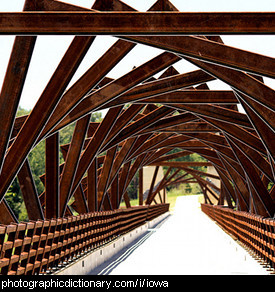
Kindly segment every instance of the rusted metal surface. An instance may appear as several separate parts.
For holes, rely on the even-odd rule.
[[[233,47],[224,43],[220,34],[275,34],[274,13],[264,12],[260,13],[190,13],[180,12],[167,0],[157,0],[147,12],[139,12],[119,0],[96,0],[91,10],[55,0],[27,1],[22,12],[0,13],[0,34],[23,34],[16,36],[0,94],[0,223],[4,225],[0,234],[7,237],[9,241],[2,246],[1,273],[38,273],[56,264],[60,258],[67,259],[69,253],[63,250],[60,241],[67,240],[67,249],[74,251],[72,239],[66,238],[67,232],[62,226],[70,229],[78,226],[70,237],[77,238],[79,226],[76,219],[67,219],[74,211],[87,219],[97,214],[118,214],[123,199],[128,209],[123,216],[132,210],[128,188],[135,175],[139,174],[139,205],[143,205],[140,210],[155,210],[167,199],[159,193],[168,186],[183,183],[197,183],[200,187],[207,205],[217,204],[256,216],[273,218],[275,213],[275,143],[274,90],[264,83],[264,77],[275,78],[274,58]],[[35,45],[37,35],[66,33],[75,36],[30,114],[22,117],[15,117]],[[134,49],[140,44],[163,49],[159,54],[115,79],[109,77],[108,73]],[[68,88],[72,78],[97,36],[107,34],[116,37],[117,41],[100,57]],[[40,177],[45,187],[41,194],[37,193],[29,163],[29,152],[42,141],[46,141],[45,172]],[[28,216],[29,222],[19,223],[5,197],[11,184],[18,177]],[[141,178],[144,166],[157,166],[147,195]],[[59,131],[75,121],[73,137],[67,145],[59,145]],[[199,69],[189,72],[179,72],[175,65],[182,60],[188,61]],[[181,162],[172,160],[186,157],[193,153],[201,155],[206,162]],[[219,80],[230,86],[228,90],[211,90],[208,81]],[[91,114],[99,110],[108,110],[101,123],[90,122]],[[156,182],[156,175],[162,165],[168,168],[161,181]],[[214,167],[216,174],[206,173],[197,167]],[[126,231],[136,224],[128,218],[123,224]],[[44,248],[43,253],[37,242],[43,233]],[[63,153],[64,163],[59,163],[59,151]],[[33,234],[22,240],[22,233]],[[210,179],[219,181],[219,187],[212,183]],[[108,231],[101,231],[100,236],[107,236]],[[113,228],[111,221],[104,228]],[[57,236],[48,237],[58,231]],[[13,255],[10,248],[15,247]],[[238,111],[241,105],[244,111]]]
[[[116,35],[153,35],[178,34],[182,35],[199,34],[205,35],[236,34],[252,34],[267,33],[271,34],[275,32],[275,28],[274,13],[206,13],[186,13],[182,12],[174,13],[167,12],[165,13],[155,12],[150,14],[142,12],[137,13],[133,12],[122,12],[118,13],[106,12],[101,13],[97,12],[62,12],[57,13],[53,12],[26,12],[18,13],[14,12],[6,13],[0,13],[1,23],[0,34],[22,34],[26,35],[31,34],[64,34],[95,35],[99,34]],[[182,23],[186,24],[183,27]]]

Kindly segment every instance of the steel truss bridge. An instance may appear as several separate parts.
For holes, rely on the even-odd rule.
[[[0,12],[0,35],[16,35],[8,64],[0,95],[0,223],[1,274],[39,274],[61,265],[168,210],[169,206],[160,191],[172,184],[194,182],[200,185],[205,201],[202,210],[274,267],[275,261],[274,233],[275,191],[274,181],[275,161],[275,141],[274,90],[264,83],[264,77],[275,78],[275,62],[274,58],[232,47],[223,42],[222,35],[275,34],[275,13],[190,13],[180,12],[167,0],[159,0],[146,12],[139,12],[119,0],[96,0],[91,10],[55,0],[26,0],[23,12]],[[15,117],[38,35],[75,35],[72,41],[29,116]],[[138,43],[164,50],[160,54],[117,79],[112,79],[106,76]],[[97,35],[110,35],[118,39],[72,86],[68,85]],[[37,192],[28,158],[30,151],[45,139],[45,174],[40,177],[46,189],[41,194]],[[30,221],[20,223],[5,199],[6,192],[17,176]],[[136,173],[139,173],[139,206],[132,207],[126,189]],[[59,130],[76,121],[71,143],[64,145],[59,144]],[[145,199],[143,186],[142,173],[144,166],[155,166],[152,182]],[[186,73],[179,73],[173,65],[183,59],[196,66],[197,70]],[[172,160],[197,152],[208,162],[176,162]],[[208,82],[213,80],[220,80],[229,85],[230,90],[209,90]],[[101,123],[90,123],[91,113],[107,108],[107,113]],[[161,182],[155,182],[160,166],[168,166],[167,170]],[[215,168],[216,174],[199,171],[193,166],[211,166]],[[64,163],[60,164],[59,150],[64,156]],[[213,184],[210,179],[220,180],[220,186]],[[127,208],[119,208],[123,198]],[[244,112],[238,111],[238,105],[243,106]],[[175,148],[179,149],[178,153],[170,153]],[[184,171],[184,175],[178,176],[180,170]]]

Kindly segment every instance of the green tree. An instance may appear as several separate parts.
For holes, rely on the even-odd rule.
[[[40,141],[31,151],[28,156],[28,158],[32,172],[33,177],[38,194],[41,194],[44,190],[44,186],[39,177],[45,173],[45,141]],[[24,221],[28,219],[27,214],[19,184],[17,178],[16,178],[11,185],[5,197],[10,207],[13,211],[15,215],[20,221]],[[75,126],[75,122],[60,130],[60,145],[67,144],[71,141]],[[101,112],[96,112],[91,115],[91,122],[99,122],[102,120],[102,116]],[[28,115],[30,111],[23,108],[19,106],[16,117]],[[64,161],[60,151],[60,164]]]
[[[138,173],[136,173],[133,178],[129,184],[127,188],[128,195],[130,199],[136,199],[138,195],[138,186],[139,182],[138,177]]]

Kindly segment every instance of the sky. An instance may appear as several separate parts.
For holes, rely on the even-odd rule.
[[[38,36],[35,48],[23,91],[20,102],[20,106],[26,109],[32,109],[48,82],[50,78],[73,38],[73,36]],[[206,0],[170,0],[179,11],[186,12],[234,12],[241,11],[246,12],[275,11],[275,0]],[[244,36],[228,36],[221,36],[225,44],[271,57],[275,57],[275,36],[271,35],[267,36],[263,35],[259,36],[252,35]],[[114,69],[109,72],[107,76],[113,78],[118,78],[131,70],[134,66],[138,66],[156,56],[162,52],[161,50],[142,45],[137,45]],[[117,39],[109,36],[98,36],[95,40],[68,87],[69,88]],[[13,43],[14,36],[0,36],[0,88],[1,88]],[[22,11],[24,0],[10,0],[8,1],[0,0],[0,12],[9,11],[13,12]],[[140,11],[146,11],[151,7],[156,0],[125,0],[124,2],[136,9]],[[173,66],[181,73],[197,70],[198,68],[186,61],[182,60]],[[94,0],[62,0],[65,2],[89,8],[93,6]],[[212,81],[208,83],[210,89],[229,89],[229,86],[220,81]],[[264,78],[265,83],[270,87],[275,89],[275,80],[268,78]]]

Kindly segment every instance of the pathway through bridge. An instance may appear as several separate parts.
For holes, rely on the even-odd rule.
[[[96,271],[97,274],[122,275],[232,275],[236,274],[257,275],[265,275],[270,273],[262,266],[243,248],[219,227],[201,211],[197,196],[182,196],[177,199],[175,210],[173,215],[169,216],[166,220],[153,229],[149,230],[147,234],[127,250],[122,253],[102,268]]]

